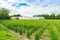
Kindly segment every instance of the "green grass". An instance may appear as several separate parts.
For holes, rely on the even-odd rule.
[[[16,40],[16,36],[7,30],[0,26],[0,40]]]
[[[31,36],[35,37],[35,40],[38,40],[41,39],[41,36],[42,36],[45,30],[46,29],[48,28],[49,34],[50,36],[49,37],[50,39],[47,40],[60,40],[60,20],[1,20],[1,23],[0,24],[3,24],[5,27],[13,31],[15,31],[17,33],[19,32],[20,33],[20,35],[26,35],[28,39],[29,38],[30,40]],[[2,33],[7,34],[4,30],[3,31],[1,31],[1,35]],[[11,34],[8,32],[8,35],[12,35],[12,34]],[[6,39],[8,39],[8,37],[6,36],[5,37],[7,37]],[[2,36],[0,36],[0,38],[2,38]],[[11,36],[8,36],[11,37]],[[13,36],[15,36],[13,35]],[[1,29],[1,28],[0,28]],[[5,32],[5,33],[4,32]],[[4,36],[4,35],[3,35]],[[14,38],[14,37],[13,37]],[[12,40],[13,40],[13,39]]]

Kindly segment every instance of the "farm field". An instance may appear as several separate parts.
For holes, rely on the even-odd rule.
[[[10,35],[10,33],[11,33],[12,36],[12,39],[9,40],[17,40],[18,39],[18,40],[60,40],[60,20],[0,20],[0,25],[2,25],[3,26],[3,28],[0,28],[0,30],[6,28],[6,31],[8,31],[8,35]],[[9,37],[5,36],[2,33],[5,32],[4,34],[7,34],[7,32],[5,32],[5,30],[0,31],[0,34],[1,36],[0,36],[0,39],[2,39],[2,40],[8,40],[7,38]],[[10,30],[16,33],[12,33],[8,31],[8,30]],[[3,39],[3,37],[2,36],[4,36],[5,37],[5,39]],[[18,37],[15,36],[17,35]],[[7,30],[7,29],[9,29]],[[17,34],[15,35],[15,34]],[[10,37],[11,38],[11,37]],[[18,38],[19,37],[19,38]]]
[[[16,35],[15,35],[7,30],[2,26],[0,24],[0,40],[17,40]]]

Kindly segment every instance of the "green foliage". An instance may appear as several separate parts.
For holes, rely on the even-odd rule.
[[[55,19],[55,14],[53,12],[50,16],[50,19]]]
[[[45,19],[60,19],[60,14],[55,15],[53,12],[52,14],[48,15],[50,14],[47,14],[35,15],[32,17],[45,17]]]
[[[9,10],[8,9],[2,8],[0,10],[0,19],[10,19],[9,14],[8,16]]]
[[[36,34],[35,36],[35,40],[39,40],[40,37],[39,34]]]
[[[60,19],[60,14],[58,14],[57,16],[56,14],[56,19]]]
[[[45,19],[50,19],[50,16],[47,14],[42,14],[43,17],[45,17]]]

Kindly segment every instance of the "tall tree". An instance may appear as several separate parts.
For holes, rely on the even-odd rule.
[[[56,19],[60,19],[60,14],[58,14],[57,16],[56,14]]]
[[[0,19],[8,19],[9,17],[8,12],[9,14],[9,10],[4,8],[1,8],[0,11]]]
[[[50,16],[50,19],[55,19],[55,14],[53,12]]]
[[[45,17],[45,19],[50,19],[50,16],[47,14],[42,14],[43,17]]]

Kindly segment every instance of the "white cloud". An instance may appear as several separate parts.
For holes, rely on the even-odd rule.
[[[31,16],[37,14],[43,14],[44,12],[44,14],[48,13],[49,14],[53,12],[57,12],[60,13],[60,8],[59,10],[60,6],[58,5],[57,5],[52,4],[55,6],[50,6],[52,5],[45,7],[37,6],[32,4],[32,5],[28,7],[24,7],[24,6],[19,8],[19,9],[14,8],[16,7],[10,6],[12,5],[7,3],[10,2],[18,2],[20,0],[15,1],[17,0],[8,0],[8,2],[6,2],[2,0],[0,0],[0,7],[4,7],[10,10],[12,12],[9,14],[13,15],[11,14],[20,14],[24,16]],[[23,0],[21,0],[21,1],[22,1]],[[29,3],[28,2],[28,4],[29,4]]]
[[[25,15],[27,16],[31,16],[35,14],[46,14],[47,13],[48,14],[57,12],[60,13],[60,8],[59,10],[60,6],[54,6],[52,7],[48,8],[50,7],[43,7],[45,8],[39,7],[21,7],[20,9],[16,9],[15,12],[15,13],[19,13],[24,16]],[[19,11],[16,11],[17,10]]]

